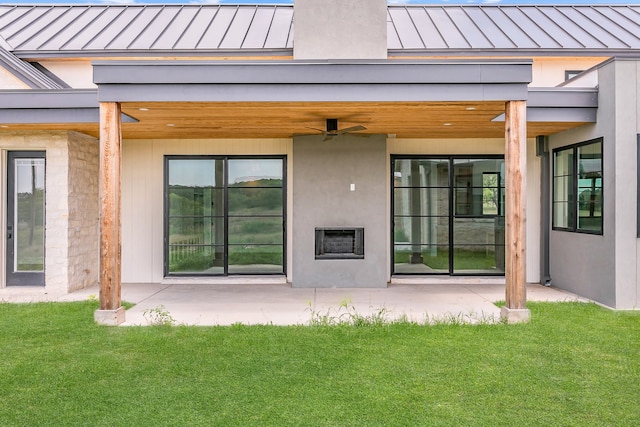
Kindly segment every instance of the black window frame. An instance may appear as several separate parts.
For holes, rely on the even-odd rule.
[[[551,168],[552,194],[551,202],[552,206],[552,220],[551,222],[552,230],[595,235],[604,235],[604,137],[599,137],[582,142],[553,149],[551,158],[552,163]],[[579,204],[578,187],[579,183],[578,152],[579,148],[600,143],[600,172],[601,176],[600,197],[601,210],[600,219],[600,229],[596,230],[583,228],[578,228]],[[556,176],[556,157],[559,152],[571,151],[572,156],[571,173],[567,176],[571,179],[570,186],[570,194],[572,198],[567,201],[568,218],[566,227],[556,225],[556,207],[558,203],[556,199],[556,188],[555,181],[558,176]]]
[[[456,271],[454,264],[456,246],[454,242],[454,218],[472,219],[476,218],[483,219],[492,218],[505,220],[505,206],[498,207],[498,215],[488,215],[483,213],[473,214],[463,214],[456,211],[455,191],[458,188],[455,183],[455,174],[456,160],[500,160],[506,163],[504,154],[457,154],[453,155],[433,154],[392,154],[389,156],[390,164],[390,211],[389,248],[390,254],[389,263],[392,276],[416,276],[420,275],[435,276],[470,276],[468,271]],[[437,186],[432,188],[446,189],[448,193],[448,212],[446,216],[448,220],[448,267],[447,272],[417,273],[397,272],[395,266],[394,238],[395,222],[395,204],[394,191],[398,188],[408,188],[403,186],[397,187],[394,182],[395,161],[400,160],[416,160],[414,159],[446,160],[448,164],[448,183],[446,187]],[[470,275],[479,276],[505,277],[505,273],[501,271],[496,273],[484,272],[475,272]],[[501,185],[504,176],[498,171],[499,178],[498,183],[500,201],[504,198],[506,192]],[[506,242],[501,247],[506,251]],[[416,188],[427,188],[419,184]]]
[[[287,276],[287,270],[287,162],[287,155],[190,155],[164,155],[163,164],[163,268],[164,277],[221,277],[239,275],[274,276]],[[171,272],[169,270],[169,199],[169,161],[176,160],[204,160],[208,159],[224,161],[223,189],[224,193],[224,211],[223,215],[224,221],[224,264],[223,273],[215,274]],[[230,245],[228,239],[229,208],[228,197],[228,164],[229,160],[244,160],[257,159],[261,160],[272,159],[282,160],[282,193],[283,201],[282,212],[283,230],[282,253],[282,272],[262,272],[258,273],[242,272],[229,272],[229,251]]]

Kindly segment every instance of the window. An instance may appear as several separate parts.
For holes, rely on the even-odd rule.
[[[285,218],[285,162],[283,157],[240,157],[208,156],[193,157],[181,156],[166,156],[165,161],[165,274],[172,275],[284,274]]]
[[[504,159],[500,156],[392,156],[392,262],[393,274],[417,274],[502,275],[504,271],[505,238],[504,227]]]
[[[602,138],[554,150],[553,159],[553,229],[598,234],[603,234],[602,209]]]
[[[584,71],[585,70],[565,70],[565,81],[566,81],[575,77]]]

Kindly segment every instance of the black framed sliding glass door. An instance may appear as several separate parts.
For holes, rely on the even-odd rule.
[[[504,160],[500,157],[486,156],[482,157],[470,156],[463,157],[445,156],[438,157],[394,156],[392,160],[393,181],[392,188],[392,236],[393,240],[392,259],[393,274],[447,274],[470,275],[504,275]]]
[[[167,156],[165,160],[165,275],[281,274],[285,273],[285,157]]]

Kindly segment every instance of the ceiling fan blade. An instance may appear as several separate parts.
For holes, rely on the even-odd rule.
[[[364,130],[368,129],[366,127],[359,125],[358,126],[354,126],[342,129],[337,132],[340,134],[344,134],[346,133]]]

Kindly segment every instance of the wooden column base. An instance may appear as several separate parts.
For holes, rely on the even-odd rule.
[[[501,319],[506,322],[510,324],[519,323],[528,323],[531,317],[531,313],[529,309],[514,309],[503,306],[501,309]]]
[[[118,309],[112,310],[96,310],[94,313],[94,319],[98,324],[110,326],[116,326],[122,324],[125,320],[125,307],[119,307]]]

